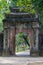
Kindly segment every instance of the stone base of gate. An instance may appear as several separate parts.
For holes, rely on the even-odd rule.
[[[30,56],[39,56],[39,50],[30,50]]]
[[[3,50],[2,56],[10,56],[9,50]]]
[[[2,56],[2,51],[0,51],[0,56]]]
[[[40,51],[39,49],[39,56],[43,56],[43,51],[42,50]]]
[[[12,53],[8,50],[3,50],[1,57],[2,56],[15,56],[15,52],[13,53]]]

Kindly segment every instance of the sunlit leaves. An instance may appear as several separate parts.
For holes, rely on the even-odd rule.
[[[19,45],[24,43],[25,41],[23,38],[24,33],[20,33],[16,34],[16,45]]]
[[[23,32],[16,34],[16,45],[18,45],[26,43],[25,39],[23,37],[25,33]],[[26,37],[26,38],[29,43],[29,36]]]
[[[32,7],[34,7],[31,1],[32,0],[18,0],[16,3],[18,7],[19,5],[21,12],[23,10],[24,11],[34,13],[36,12],[34,8]]]
[[[10,3],[6,1],[8,0],[0,0],[0,19],[3,20],[4,18],[4,13],[9,13],[10,12],[9,9]]]

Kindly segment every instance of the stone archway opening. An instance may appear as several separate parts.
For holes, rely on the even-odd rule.
[[[16,36],[15,39],[16,37],[15,44],[16,45],[15,52],[16,56],[29,56],[30,54],[30,41],[29,34],[23,33],[25,32],[22,32],[18,33],[14,36]]]

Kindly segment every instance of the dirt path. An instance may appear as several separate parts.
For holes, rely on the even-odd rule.
[[[43,65],[43,62],[36,62],[34,63],[29,63],[26,65]]]
[[[20,56],[22,57],[0,57],[0,65],[43,65],[43,57],[36,57],[24,56],[26,57]],[[26,50],[25,52],[27,52]],[[21,53],[20,54],[21,56]],[[23,54],[24,54],[24,53],[23,52]]]
[[[39,61],[42,65],[43,63],[42,64],[43,60],[43,57],[36,57],[38,58],[34,57],[35,58],[31,57],[0,57],[0,64],[3,65],[8,65],[6,64],[11,65],[30,65],[31,62],[31,65],[33,64],[34,65],[33,63],[35,63],[35,64],[39,63]],[[36,62],[37,62],[37,63],[36,63]]]

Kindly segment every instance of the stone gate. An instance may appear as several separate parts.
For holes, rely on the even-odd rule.
[[[10,8],[11,12],[10,14],[5,14],[5,19],[3,21],[4,32],[4,36],[3,49],[4,51],[2,52],[6,52],[6,50],[9,55],[10,51],[12,55],[13,53],[15,56],[15,35],[20,32],[25,32],[28,36],[29,34],[30,40],[30,55],[39,55],[38,43],[39,43],[38,39],[39,33],[39,18],[38,14],[34,15],[36,14],[31,14],[27,12],[20,12],[18,7],[14,7],[16,8]]]

